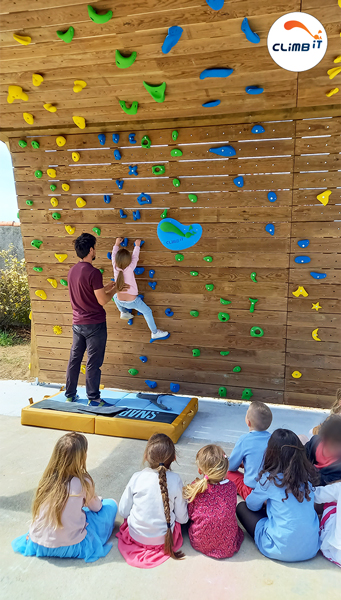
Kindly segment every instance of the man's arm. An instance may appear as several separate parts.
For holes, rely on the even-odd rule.
[[[103,306],[109,302],[113,296],[116,290],[116,287],[114,282],[110,281],[107,285],[100,289],[98,289],[94,290],[94,293],[98,302],[101,306]]]

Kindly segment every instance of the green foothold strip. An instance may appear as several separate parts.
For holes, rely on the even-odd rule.
[[[40,170],[37,170],[34,172],[34,176],[37,178],[41,178],[43,174],[44,173]]]
[[[174,157],[179,157],[183,155],[183,154],[182,150],[178,149],[172,149],[171,152],[171,156]]]
[[[58,188],[57,187],[55,184],[51,184],[50,186],[50,190],[53,191],[54,191]]]
[[[160,103],[164,102],[165,98],[166,82],[164,82],[161,84],[156,86],[154,85],[150,85],[143,81],[144,86],[147,91],[156,102]]]
[[[179,262],[183,261],[184,259],[184,255],[182,254],[176,254],[175,256],[175,260]]]
[[[127,57],[123,56],[122,55],[119,51],[120,50],[116,50],[115,54],[115,58],[116,66],[119,68],[123,69],[128,68],[135,62],[137,55],[135,51],[131,53],[131,55]]]
[[[199,275],[200,274],[196,271],[192,271],[191,270],[190,275],[195,277]]]
[[[133,376],[134,376],[138,375],[139,371],[136,369],[134,368],[132,368],[128,370],[128,373]]]
[[[224,298],[220,298],[220,302],[222,305],[226,305],[231,304],[231,301],[223,299]]]
[[[97,11],[90,5],[88,5],[88,14],[91,20],[96,23],[98,24],[102,24],[107,22],[112,18],[113,14],[112,10],[107,11],[106,13],[101,15],[97,13]]]
[[[196,195],[194,194],[189,194],[188,196],[189,200],[193,203],[196,203],[198,199]]]
[[[175,187],[179,187],[181,184],[180,180],[178,178],[174,178],[173,181],[173,186]]]
[[[37,272],[42,272],[43,270],[43,268],[41,267],[33,267],[33,270]]]
[[[56,32],[58,37],[63,41],[66,43],[71,43],[72,40],[75,32],[73,27],[71,26],[70,26],[67,31],[64,32],[59,30],[59,31]]]
[[[220,354],[221,356],[225,356],[229,355],[230,351],[221,351]]]
[[[27,145],[27,141],[23,140],[19,140],[18,143],[18,144],[21,148],[25,148]]]
[[[228,321],[230,317],[228,313],[220,312],[218,314],[218,319],[222,322],[226,322]]]
[[[141,140],[141,146],[148,149],[150,148],[152,143],[151,140],[148,135],[144,135]]]
[[[220,387],[218,393],[220,397],[225,398],[227,397],[227,391],[226,387]]]
[[[126,114],[130,115],[134,115],[137,113],[138,107],[138,103],[137,101],[133,101],[129,109],[126,105],[126,101],[124,101],[120,100],[119,103],[121,108]]]
[[[172,140],[175,141],[177,140],[178,136],[179,135],[177,130],[173,130],[172,133]]]
[[[202,258],[204,259],[203,260],[207,262],[212,262],[213,260],[211,256],[206,256]]]
[[[237,372],[235,373],[241,372],[241,368],[240,366],[236,366],[233,368],[233,372]]]
[[[60,279],[60,284],[66,287],[68,286],[68,284],[67,280],[64,279]]]
[[[152,168],[152,173],[155,175],[161,175],[165,173],[165,166],[163,165],[154,165]]]
[[[33,205],[33,201],[31,200],[26,200],[26,205],[31,206]]]
[[[55,220],[59,220],[61,218],[61,214],[59,212],[56,212],[52,213],[52,218]]]
[[[206,284],[205,287],[207,291],[213,291],[214,289],[214,285],[212,284]]]
[[[35,248],[39,249],[43,242],[40,240],[35,239],[31,241],[31,246],[35,247]]]
[[[190,315],[193,317],[197,317],[199,316],[199,312],[195,310],[191,310],[193,311],[190,311]]]
[[[97,227],[93,227],[95,228],[91,228],[93,229],[91,230],[99,236],[101,235],[101,229]]]
[[[244,400],[249,400],[253,396],[253,392],[252,392],[251,388],[245,388],[242,393],[241,399]]]
[[[200,350],[201,349],[193,349],[192,351],[193,357],[199,357],[201,353]]]
[[[257,326],[255,326],[250,329],[250,335],[253,337],[261,337],[265,334],[264,333],[263,329]]]
[[[32,141],[31,142],[31,146],[35,149],[39,149],[40,145],[38,141],[34,140]]]
[[[104,270],[105,269],[101,268],[99,270],[103,275]]]
[[[251,302],[250,309],[250,313],[253,313],[255,309],[255,305],[258,301],[258,299],[253,299],[249,298],[250,304]]]
[[[166,209],[162,212],[161,217],[161,219],[163,219],[167,217],[167,209]]]
[[[252,272],[250,275],[251,280],[256,283],[257,283],[257,281],[256,276],[257,276],[256,272]]]

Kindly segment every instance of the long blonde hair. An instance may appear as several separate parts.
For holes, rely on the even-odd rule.
[[[171,439],[166,434],[154,434],[149,439],[144,454],[143,461],[148,463],[151,469],[158,470],[159,482],[167,527],[167,531],[165,536],[164,549],[164,553],[175,559],[181,559],[185,555],[180,551],[174,552],[173,547],[173,535],[171,527],[171,522],[170,507],[166,474],[172,463],[176,458],[175,446]]]
[[[336,398],[332,406],[330,411],[330,415],[335,414],[341,414],[341,388],[338,388],[336,392]],[[318,435],[322,424],[319,424],[312,429],[313,435]]]
[[[86,505],[95,494],[94,483],[86,468],[86,458],[88,446],[88,442],[84,435],[74,432],[70,432],[61,437],[57,442],[54,448],[49,462],[39,483],[32,508],[33,522],[38,516],[44,505],[44,521],[56,529],[62,527],[61,516],[69,496],[69,483],[73,477],[78,477],[82,485],[86,492]]]
[[[203,474],[203,478],[201,479],[197,478],[196,481],[191,484],[184,486],[183,491],[183,496],[189,503],[193,501],[197,495],[206,491],[209,483],[214,484],[218,483],[225,479],[228,468],[228,459],[223,449],[219,446],[211,444],[200,449],[196,456],[196,462],[198,467]]]
[[[115,264],[117,269],[119,269],[118,275],[116,281],[116,290],[121,292],[125,284],[123,270],[129,266],[131,262],[131,255],[129,251],[124,248],[120,248],[115,257]]]

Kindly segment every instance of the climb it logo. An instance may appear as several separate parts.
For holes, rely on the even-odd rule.
[[[273,60],[281,67],[286,70],[296,72],[307,71],[317,65],[322,59],[327,49],[327,35],[323,26],[315,17],[305,13],[296,12],[284,15],[277,20],[270,29],[268,36],[267,43],[269,52]]]

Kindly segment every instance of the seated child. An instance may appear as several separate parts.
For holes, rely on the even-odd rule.
[[[256,486],[256,479],[260,471],[265,451],[271,434],[267,430],[272,421],[272,413],[269,407],[261,401],[252,401],[246,414],[245,421],[249,429],[249,433],[242,435],[237,442],[233,450],[229,459],[229,470],[227,474],[227,478],[235,483],[237,488],[237,492],[244,500]],[[243,462],[244,474],[238,470],[241,465]]]
[[[341,481],[339,481],[328,485],[317,487],[315,491],[315,503],[324,503],[324,509],[320,525],[321,552],[330,561],[341,567]]]
[[[183,494],[188,503],[188,512],[190,521],[189,530],[189,536],[192,547],[196,550],[208,556],[215,558],[229,558],[239,550],[244,536],[237,523],[235,512],[237,503],[237,494],[235,484],[226,479],[226,475],[228,467],[228,459],[222,448],[215,445],[207,445],[198,451],[196,458],[199,473],[203,478],[198,478],[191,484],[184,487]]]
[[[129,312],[133,309],[142,313],[151,332],[151,337],[153,340],[160,339],[164,339],[168,337],[168,332],[157,329],[153,316],[152,310],[143,301],[138,295],[138,289],[134,273],[139,257],[141,240],[136,240],[132,256],[126,248],[120,248],[120,244],[124,238],[117,238],[112,253],[112,260],[117,292],[114,296],[115,303],[120,312],[120,319],[130,320],[135,316]],[[129,285],[129,291],[123,291],[125,283]]]
[[[254,538],[256,545],[262,554],[270,558],[287,562],[302,561],[307,560],[315,556],[319,549],[319,521],[314,506],[314,496],[313,487],[317,481],[316,471],[307,458],[302,444],[295,433],[286,429],[277,429],[270,437],[264,458],[264,462],[256,487],[246,499],[237,505],[237,517],[248,533]]]
[[[86,462],[88,446],[87,439],[80,433],[72,432],[64,435],[57,441],[48,465],[39,483],[32,509],[33,517],[28,534],[16,538],[12,543],[13,550],[27,556],[71,558],[80,558],[88,562],[94,562],[100,558],[106,556],[112,547],[112,543],[107,543],[113,531],[117,509],[117,503],[111,499],[102,501],[95,493],[94,483],[86,468]]]
[[[341,388],[338,388],[336,392],[336,398],[332,406],[330,411],[330,415],[335,414],[341,414]],[[316,426],[309,432],[310,434],[309,439],[314,435],[318,435],[321,427],[321,424],[320,424]]]
[[[166,561],[170,557],[178,560],[184,556],[180,549],[183,543],[180,524],[188,522],[187,504],[182,495],[182,481],[179,475],[170,470],[171,465],[176,459],[175,445],[166,434],[154,434],[148,441],[144,455],[144,462],[148,462],[148,467],[134,474],[131,478],[123,494],[119,504],[119,512],[125,520],[117,534],[119,551],[129,565],[145,569],[155,567]]]
[[[341,479],[341,414],[332,414],[323,422],[320,428],[319,435],[315,435],[306,443],[305,447],[308,459],[316,466],[320,474],[320,485],[323,486]]]

